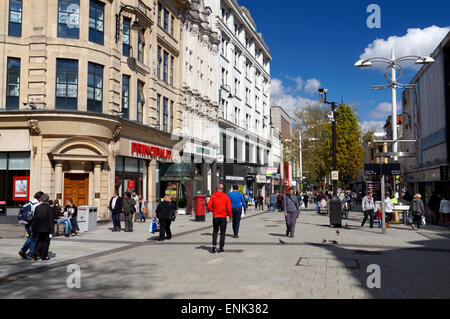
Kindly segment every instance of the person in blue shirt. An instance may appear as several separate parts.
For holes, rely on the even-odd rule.
[[[231,201],[232,209],[233,220],[232,223],[234,235],[234,238],[237,239],[239,238],[238,233],[239,235],[239,230],[242,213],[242,208],[244,208],[244,213],[247,209],[247,205],[244,196],[239,192],[239,188],[238,184],[233,186],[233,191],[228,194],[229,197]]]

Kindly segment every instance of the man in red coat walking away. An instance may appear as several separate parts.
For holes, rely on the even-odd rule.
[[[232,221],[232,207],[230,198],[223,192],[224,186],[220,184],[217,188],[217,192],[212,195],[209,201],[207,209],[213,213],[213,244],[212,242],[213,247],[212,252],[215,253],[217,252],[216,245],[217,247],[217,239],[219,230],[220,228],[220,246],[218,252],[220,253],[224,252],[225,239],[227,224],[227,215]]]

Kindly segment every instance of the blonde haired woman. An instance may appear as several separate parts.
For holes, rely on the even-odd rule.
[[[412,230],[415,230],[414,224],[418,225],[417,226],[417,230],[420,230],[420,226],[422,222],[422,216],[424,213],[424,205],[422,200],[422,196],[420,194],[416,194],[411,204],[411,208],[410,209],[413,216]]]
[[[156,216],[159,220],[160,224],[160,235],[159,242],[164,242],[165,239],[171,240],[172,236],[171,229],[170,230],[171,223],[174,219],[175,208],[170,196],[165,196],[162,202],[158,206],[156,210]],[[167,237],[164,236],[167,232]]]

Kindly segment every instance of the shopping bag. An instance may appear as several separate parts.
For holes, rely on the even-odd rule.
[[[159,228],[158,219],[156,218],[154,218],[150,224],[149,231],[151,233],[159,232]]]
[[[426,223],[426,219],[424,215],[422,215],[422,225],[424,225],[425,227]]]
[[[412,225],[413,223],[412,217],[408,215],[407,219],[407,223],[408,225]]]

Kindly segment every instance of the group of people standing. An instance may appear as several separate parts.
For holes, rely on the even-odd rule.
[[[133,232],[133,225],[136,220],[136,215],[139,214],[139,223],[145,223],[146,221],[144,213],[142,195],[138,196],[136,192],[125,192],[124,199],[120,197],[118,192],[116,190],[110,200],[108,207],[112,214],[113,226],[112,232],[118,232],[122,231],[121,222],[121,214],[123,213],[124,216],[125,226],[124,232]]]
[[[26,221],[22,220],[21,223],[24,224],[27,238],[22,248],[20,249],[19,254],[23,259],[29,260],[33,259],[37,261],[40,257],[43,260],[49,260],[48,256],[50,241],[54,234],[54,224],[64,224],[66,237],[77,235],[79,230],[77,219],[78,215],[78,209],[74,204],[72,199],[67,199],[67,206],[64,207],[60,205],[58,200],[53,201],[49,199],[49,195],[39,191],[34,196],[31,202],[23,205],[23,209],[30,207],[29,214],[30,218]]]

